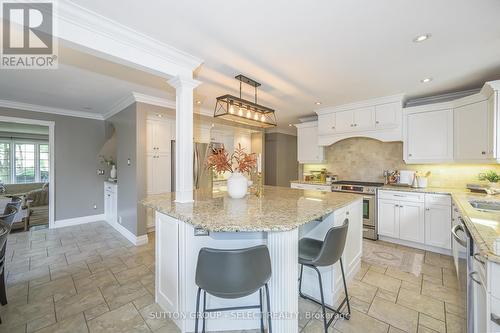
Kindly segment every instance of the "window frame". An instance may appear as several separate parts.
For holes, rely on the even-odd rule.
[[[34,153],[34,161],[35,177],[34,182],[37,183],[42,182],[41,178],[40,161],[40,145],[47,145],[48,149],[49,159],[48,157],[49,169],[49,177],[48,182],[50,182],[51,168],[50,162],[51,160],[50,154],[51,154],[50,148],[50,144],[49,140],[43,140],[15,138],[0,138],[0,142],[5,143],[9,143],[10,166],[9,171],[10,175],[10,179],[8,184],[26,184],[24,183],[16,183],[16,144],[35,144]]]

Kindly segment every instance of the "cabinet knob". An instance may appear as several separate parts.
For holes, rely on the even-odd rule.
[[[330,127],[333,129],[335,129],[335,126]]]
[[[407,155],[410,157],[413,155],[411,153]]]
[[[424,210],[429,211],[430,211],[430,208],[427,208]]]
[[[348,212],[347,210],[346,215],[349,215],[349,211]]]
[[[486,155],[486,151],[482,151],[481,153],[482,155]]]
[[[377,124],[379,124],[379,121],[374,122]]]

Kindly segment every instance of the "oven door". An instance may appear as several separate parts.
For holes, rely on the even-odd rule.
[[[363,199],[363,223],[365,226],[369,226],[375,228],[375,197],[373,196],[364,196]]]

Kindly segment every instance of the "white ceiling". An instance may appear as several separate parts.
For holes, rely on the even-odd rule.
[[[0,132],[9,133],[21,133],[28,134],[47,135],[49,134],[49,130],[48,126],[35,125],[27,124],[16,123],[6,122],[0,122]]]
[[[196,77],[204,83],[196,89],[195,98],[201,100],[203,109],[213,110],[216,97],[226,93],[237,94],[238,82],[232,78],[237,74],[243,73],[261,82],[260,102],[277,110],[278,122],[284,128],[302,116],[310,115],[317,106],[313,102],[321,100],[323,107],[401,93],[414,97],[479,87],[486,81],[500,78],[500,0],[376,0],[317,0],[229,1],[225,0],[197,1],[152,0],[130,1],[124,7],[123,0],[79,0],[80,5],[170,45],[204,59],[204,64],[196,71]],[[88,105],[96,112],[101,112],[126,92],[135,91],[160,97],[173,93],[162,79],[105,62],[70,54],[67,60],[60,60],[74,67],[68,68],[62,64],[60,71],[17,71],[13,72],[3,71],[0,77],[0,98],[37,99],[42,102],[79,110]],[[432,39],[418,44],[412,42],[413,37],[423,33],[432,33]],[[20,84],[33,95],[11,88]],[[423,84],[419,81],[427,77],[435,78],[431,83]]]

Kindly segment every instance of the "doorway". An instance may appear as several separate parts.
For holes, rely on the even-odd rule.
[[[22,231],[50,227],[54,226],[55,199],[54,154],[54,131],[55,123],[50,121],[0,116],[0,214],[8,202],[15,201],[20,201],[21,205],[12,225],[12,231]]]

